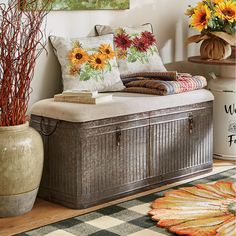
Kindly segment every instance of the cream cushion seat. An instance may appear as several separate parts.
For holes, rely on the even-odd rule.
[[[70,122],[83,122],[102,119],[121,116],[151,111],[182,106],[205,102],[214,100],[214,98],[211,92],[205,89],[199,89],[201,90],[196,90],[179,94],[165,96],[161,96],[142,94],[131,93],[117,92],[113,93],[113,100],[95,105],[93,104],[82,104],[72,103],[58,102],[54,102],[53,98],[49,99],[42,100],[34,104],[31,111],[31,114]]]

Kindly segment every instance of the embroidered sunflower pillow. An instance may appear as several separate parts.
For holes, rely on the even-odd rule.
[[[113,28],[109,26],[101,25],[96,25],[95,29],[98,35],[103,35],[113,33],[114,35],[114,45],[118,64],[120,73],[122,78],[123,78],[135,75],[143,75],[147,72],[161,72],[166,71],[161,58],[158,51],[155,38],[152,32],[152,28],[151,24],[146,24],[141,26],[135,27],[123,27]]]
[[[73,89],[86,90],[98,90],[99,92],[114,91],[119,91],[124,88],[123,84],[120,78],[120,74],[118,68],[113,47],[113,34],[95,37],[73,38],[66,38],[54,36],[50,36],[50,40],[60,63],[62,72],[63,83],[64,91]]]

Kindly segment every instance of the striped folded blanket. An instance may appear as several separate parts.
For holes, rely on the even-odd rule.
[[[124,92],[143,93],[148,94],[163,95],[167,95],[180,93],[188,91],[200,89],[208,85],[207,84],[206,78],[202,76],[193,76],[189,74],[178,74],[178,77],[174,80],[161,80],[157,78],[136,77],[131,80],[126,82],[124,80],[125,87]]]

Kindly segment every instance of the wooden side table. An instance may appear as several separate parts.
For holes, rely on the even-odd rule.
[[[235,58],[231,58],[223,60],[215,60],[201,59],[200,56],[189,57],[187,61],[200,64],[206,64],[220,66],[220,75],[213,79],[208,82],[208,87],[212,92],[215,98],[213,106],[213,124],[214,130],[213,149],[214,157],[216,158],[230,160],[236,160],[236,72],[236,62]]]

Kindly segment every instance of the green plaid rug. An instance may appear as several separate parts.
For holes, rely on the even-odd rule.
[[[152,236],[175,235],[163,229],[156,226],[156,222],[152,221],[150,216],[146,215],[150,208],[149,209],[150,203],[159,197],[163,197],[164,192],[171,190],[167,188],[167,190],[145,196],[105,208],[80,216],[72,218],[48,225],[34,230],[19,234],[18,236],[84,236],[115,236],[119,235],[132,236]],[[173,189],[177,189],[180,187],[189,187],[201,183],[208,183],[223,179],[229,181],[235,182],[236,178],[236,168],[235,168],[213,175],[172,188]]]

